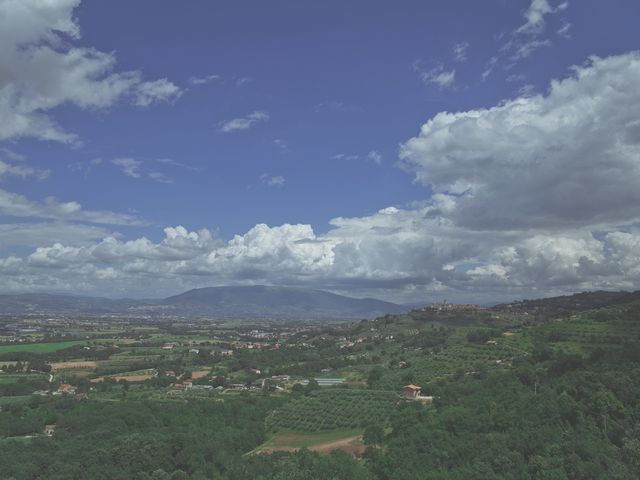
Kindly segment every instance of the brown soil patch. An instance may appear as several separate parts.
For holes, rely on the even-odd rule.
[[[365,448],[361,435],[310,445],[306,447],[308,450],[323,454],[328,454],[335,450],[342,450],[355,457],[360,455],[364,452]],[[284,434],[276,436],[272,441],[272,444],[261,448],[255,453],[272,453],[276,451],[281,451],[294,452],[302,448],[291,446],[292,442],[294,445],[299,439],[304,438],[304,435],[296,434]]]
[[[110,376],[110,378],[116,381],[123,380],[130,382],[139,382],[144,381],[150,379],[155,376],[151,374],[140,374],[138,375],[122,375]],[[100,377],[89,380],[93,383],[98,383],[104,381],[104,377]]]
[[[53,372],[69,369],[96,370],[97,364],[95,361],[68,361],[66,362],[58,362],[50,364]]]
[[[365,449],[362,439],[362,436],[354,436],[356,437],[351,437],[310,447],[308,448],[319,453],[329,453],[334,450],[342,450],[353,456],[359,455],[363,453]]]
[[[210,370],[199,370],[197,371],[193,371],[191,375],[192,380],[193,379],[197,379],[205,377],[210,373]]]

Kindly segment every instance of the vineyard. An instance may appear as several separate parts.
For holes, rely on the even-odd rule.
[[[406,354],[409,366],[405,368],[387,369],[380,379],[375,380],[374,384],[375,388],[389,390],[397,390],[406,384],[413,383],[424,386],[435,380],[475,371],[479,369],[502,369],[509,366],[513,357],[527,353],[510,344],[511,339],[501,338],[494,344],[487,345],[461,344],[451,345],[440,351],[421,350]]]
[[[302,397],[295,399],[273,412],[266,420],[267,426],[271,431],[284,430],[291,430],[307,432],[351,428],[363,428],[370,424],[383,422],[388,418],[400,398],[397,393],[386,391],[359,390],[341,389],[325,389],[312,392],[309,396]]]
[[[550,322],[534,332],[534,339],[539,343],[548,343],[557,350],[567,353],[587,353],[599,348],[619,348],[630,339],[640,337],[640,325],[637,320],[637,315],[632,306],[617,306],[584,312],[573,316],[568,320]]]

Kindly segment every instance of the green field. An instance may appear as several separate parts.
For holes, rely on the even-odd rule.
[[[57,351],[76,345],[83,344],[87,344],[90,340],[77,340],[73,341],[59,342],[42,343],[22,344],[0,345],[0,354],[9,353],[21,352],[44,353],[48,353]]]
[[[28,379],[32,379],[45,378],[45,377],[39,374],[0,374],[0,384],[9,384],[16,383],[22,378]]]

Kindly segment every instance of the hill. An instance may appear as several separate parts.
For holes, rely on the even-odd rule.
[[[616,304],[624,304],[634,302],[640,300],[640,291],[633,292],[621,291],[594,291],[592,292],[582,292],[571,295],[529,300],[524,300],[493,306],[492,310],[497,311],[526,312],[529,314],[547,316],[564,316],[592,309],[595,309]]]

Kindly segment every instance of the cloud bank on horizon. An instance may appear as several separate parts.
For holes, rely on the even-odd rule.
[[[640,289],[640,127],[640,53],[628,45],[613,45],[609,54],[589,54],[535,79],[525,62],[541,53],[553,57],[557,42],[577,42],[568,35],[573,2],[525,1],[515,17],[507,17],[493,53],[480,59],[475,38],[460,38],[423,60],[406,62],[406,80],[434,100],[431,107],[412,107],[409,118],[423,118],[422,125],[406,123],[385,136],[385,125],[365,127],[352,120],[375,117],[357,94],[343,100],[315,99],[302,87],[279,106],[269,101],[279,87],[270,85],[269,95],[257,90],[261,77],[238,72],[183,71],[180,62],[165,75],[154,68],[119,64],[122,48],[105,53],[105,38],[91,37],[102,47],[80,44],[82,19],[92,15],[79,0],[0,0],[0,289],[1,293],[43,291],[156,297],[199,286],[242,284],[304,285],[359,296],[375,296],[395,301],[430,301],[442,298],[478,302],[565,293],[589,289]],[[216,115],[203,125],[201,145],[195,133],[167,130],[170,120],[181,126],[203,103],[197,96],[225,87]],[[84,127],[85,118],[99,125],[112,115],[119,121],[141,114],[114,139],[103,140]],[[211,162],[187,161],[148,146],[163,137],[175,137],[171,146],[180,151],[207,151]],[[243,233],[222,234],[215,217],[242,215]],[[165,120],[151,134],[143,127],[156,107]],[[310,198],[312,177],[325,178],[324,197]],[[278,209],[279,223],[260,218],[259,203]],[[321,152],[312,168],[301,162],[333,139],[339,144]],[[295,204],[321,205],[307,220]],[[349,174],[365,184],[349,196]],[[50,152],[79,159],[62,167]],[[352,105],[358,108],[319,109],[318,105]],[[304,107],[292,113],[290,102],[300,102],[305,93]],[[224,196],[226,182],[239,194]],[[267,65],[265,72],[276,76],[279,67]],[[233,184],[242,171],[244,184]],[[381,195],[394,201],[379,205]],[[231,154],[247,147],[246,156]],[[340,84],[349,84],[348,70]],[[349,155],[334,151],[369,152]],[[503,94],[511,83],[517,90]],[[134,136],[146,143],[143,151]],[[486,90],[494,80],[496,92]],[[388,179],[400,177],[397,187]]]

